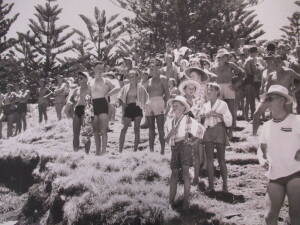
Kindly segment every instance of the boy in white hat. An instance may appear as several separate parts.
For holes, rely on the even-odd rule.
[[[197,95],[198,92],[199,94],[199,89],[201,88],[200,84],[196,81],[189,79],[188,79],[184,81],[179,85],[179,90],[181,93],[186,99],[190,107],[190,111],[187,114],[199,122],[201,121],[200,115],[201,109],[204,103],[202,100],[202,96]],[[194,174],[193,185],[197,185],[199,182],[199,178],[200,166],[202,163],[202,166],[206,166],[206,162],[205,157],[202,146],[202,143],[198,142],[193,146],[193,150]]]
[[[168,101],[168,105],[171,105],[174,117],[166,121],[166,140],[171,146],[171,168],[172,172],[170,182],[170,190],[169,203],[173,206],[177,190],[177,186],[179,170],[182,169],[183,171],[184,189],[184,209],[188,209],[189,205],[190,185],[189,168],[192,162],[192,146],[194,142],[202,138],[205,130],[203,126],[186,114],[190,109],[190,107],[186,100],[183,96],[176,96],[175,98]]]
[[[288,89],[281,85],[271,85],[266,95],[265,101],[269,103],[269,108],[272,114],[272,119],[264,124],[260,136],[260,145],[264,159],[267,164],[269,163],[269,171],[268,175],[269,181],[267,189],[267,195],[268,207],[265,219],[267,225],[278,225],[278,216],[286,195],[288,196],[289,209],[289,213],[291,225],[296,225],[300,224],[300,156],[300,115],[295,115],[290,113],[286,106],[288,103],[292,102],[292,97],[288,93]]]

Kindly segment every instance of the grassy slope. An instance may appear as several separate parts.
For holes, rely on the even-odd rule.
[[[158,152],[148,153],[147,131],[142,130],[141,151],[137,153],[132,153],[133,143],[133,128],[128,129],[127,139],[124,152],[120,155],[117,151],[119,130],[121,129],[120,120],[110,127],[115,131],[109,134],[109,153],[99,157],[94,156],[94,143],[91,155],[85,155],[83,151],[76,153],[72,152],[72,130],[71,121],[65,120],[54,122],[55,113],[51,110],[49,126],[40,126],[30,118],[29,129],[21,135],[2,142],[0,146],[0,158],[9,156],[14,157],[20,155],[25,158],[38,153],[44,163],[40,164],[34,172],[36,179],[40,181],[38,185],[34,185],[29,194],[30,198],[41,189],[43,194],[39,195],[46,205],[45,209],[40,209],[37,205],[36,218],[42,218],[40,223],[62,217],[67,224],[86,224],[81,222],[91,220],[104,221],[109,224],[118,224],[122,221],[128,222],[140,218],[146,218],[144,222],[153,223],[160,222],[162,217],[171,224],[179,224],[184,220],[186,225],[200,220],[200,216],[193,219],[187,214],[183,214],[168,208],[168,197],[170,169],[169,168],[170,151],[168,147],[166,155],[162,157]],[[257,145],[257,139],[249,136],[251,127],[243,121],[238,124],[246,129],[235,134],[243,141],[232,144],[231,150],[227,152],[226,158],[228,162],[229,186],[230,191],[235,194],[244,195],[246,203],[230,204],[206,197],[195,186],[191,188],[193,209],[192,214],[202,214],[206,217],[211,217],[209,213],[215,214],[217,218],[236,224],[255,225],[263,224],[263,218],[265,202],[264,197],[266,182],[265,171],[258,165],[254,152]],[[221,189],[222,179],[216,179],[216,190]],[[55,215],[55,207],[59,208],[63,204],[63,209],[60,215]],[[51,190],[43,197],[50,183]],[[183,190],[181,185],[178,192],[182,196]],[[32,215],[23,208],[23,214]],[[286,210],[284,207],[282,217],[285,218]],[[33,208],[27,201],[27,208]],[[177,220],[169,220],[177,217]]]

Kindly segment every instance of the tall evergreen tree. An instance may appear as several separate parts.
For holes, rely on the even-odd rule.
[[[282,35],[282,39],[286,42],[293,45],[293,46],[298,45],[300,44],[300,11],[297,11],[293,13],[292,16],[288,17],[289,23],[289,25],[284,26],[280,29],[284,34]],[[295,5],[300,6],[300,1],[295,1]]]
[[[3,3],[3,0],[0,0],[0,57],[2,53],[11,47],[16,43],[16,40],[13,38],[7,38],[7,34],[12,24],[15,22],[19,15],[19,13],[15,14],[12,18],[8,18],[7,16],[11,11],[14,5],[14,3]]]
[[[43,74],[44,77],[52,76],[53,77],[60,73],[64,73],[63,67],[58,63],[59,56],[71,50],[73,45],[67,45],[67,41],[74,33],[74,31],[63,33],[70,26],[66,25],[58,26],[57,23],[60,15],[62,11],[58,4],[54,4],[55,0],[47,0],[43,6],[39,4],[35,6],[36,13],[34,14],[36,17],[36,21],[32,19],[29,20],[30,23],[29,26],[34,35],[32,36],[25,36],[30,43],[36,50],[40,57],[42,58]]]
[[[23,68],[23,72],[25,76],[25,77],[30,78],[30,76],[33,72],[38,71],[40,67],[42,62],[42,58],[40,58],[37,51],[31,44],[28,40],[28,39],[33,38],[29,31],[25,32],[27,33],[18,33],[18,42],[14,47],[15,50],[18,54],[18,60],[21,64]]]
[[[93,60],[98,60],[105,61],[110,64],[112,63],[113,53],[115,49],[114,48],[119,42],[119,38],[124,31],[124,27],[122,21],[115,22],[119,14],[112,15],[111,17],[107,19],[105,10],[100,11],[97,6],[95,7],[94,14],[94,21],[86,16],[81,14],[79,15],[85,24],[89,34],[88,38],[83,32],[76,29],[73,30],[78,33],[81,37],[90,42],[91,46],[94,46],[94,51],[88,50],[92,57],[93,55]]]
[[[165,47],[165,42],[168,40],[175,43],[179,40],[184,45],[193,45],[197,50],[201,50],[203,44],[207,47],[209,47],[211,51],[215,51],[216,47],[228,44],[232,47],[236,46],[240,39],[250,40],[255,39],[264,34],[261,28],[262,25],[255,18],[256,16],[252,10],[248,10],[248,5],[257,3],[244,0],[178,0],[111,0],[116,4],[135,13],[136,17],[130,22],[135,24],[141,30],[148,30],[145,33],[148,37],[150,43],[148,47],[148,52],[155,52],[158,50],[164,51]]]

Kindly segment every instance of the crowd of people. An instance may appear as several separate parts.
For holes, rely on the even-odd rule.
[[[263,125],[260,140],[264,163],[269,163],[270,172],[268,190],[269,203],[266,219],[267,225],[276,225],[279,212],[286,194],[289,201],[291,225],[300,224],[300,117],[294,114],[300,114],[300,46],[293,49],[284,44],[271,42],[259,47],[254,43],[233,51],[225,47],[219,49],[214,57],[204,52],[195,52],[187,47],[173,48],[167,43],[165,54],[152,56],[140,66],[131,58],[123,58],[118,61],[118,65],[114,68],[107,67],[104,62],[96,62],[92,71],[80,71],[73,77],[66,78],[58,75],[56,87],[50,88],[47,84],[47,80],[39,80],[38,101],[39,122],[47,121],[47,109],[50,97],[53,99],[58,121],[65,115],[73,120],[73,150],[78,151],[82,142],[86,152],[90,151],[91,139],[94,135],[97,156],[106,153],[110,120],[114,120],[116,108],[120,107],[122,112],[122,126],[119,139],[119,153],[123,151],[126,133],[133,120],[134,136],[134,144],[133,151],[137,151],[140,141],[140,129],[149,129],[149,150],[154,153],[156,129],[159,137],[160,154],[164,155],[166,142],[171,146],[170,206],[174,204],[179,174],[182,169],[184,185],[184,207],[189,208],[190,182],[189,167],[194,166],[194,175],[193,184],[199,184],[199,168],[206,168],[208,176],[208,193],[214,192],[214,149],[219,164],[223,185],[222,191],[228,192],[227,171],[225,156],[225,149],[233,139],[238,117],[252,124],[252,132],[255,137],[261,124],[268,117],[269,121]],[[7,137],[15,135],[26,129],[26,105],[31,93],[25,83],[20,84],[8,85],[6,93],[1,95],[0,100],[1,107],[0,138],[2,137],[2,122],[7,120]],[[15,123],[15,132],[12,131]]]

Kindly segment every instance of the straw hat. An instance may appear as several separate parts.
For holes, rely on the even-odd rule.
[[[197,71],[200,76],[202,81],[206,81],[208,79],[208,75],[207,74],[201,67],[199,60],[192,60],[194,61],[190,62],[190,66],[185,70],[185,73],[188,78],[190,78],[190,75],[192,71]]]
[[[288,94],[288,89],[285,87],[281,85],[271,85],[268,90],[268,92],[264,95],[263,96],[264,99],[266,99],[266,97],[272,94],[275,94],[285,97],[287,100],[286,104],[289,104],[293,102],[293,98]]]
[[[223,48],[221,49],[219,49],[217,53],[216,58],[222,57],[225,56],[230,56],[230,53],[227,49]]]
[[[178,95],[175,97],[176,98],[171,99],[167,102],[168,106],[172,106],[170,105],[174,104],[172,103],[176,101],[181,103],[181,104],[185,106],[185,109],[184,113],[186,113],[190,111],[190,107],[188,103],[187,102],[186,98],[182,96]]]

